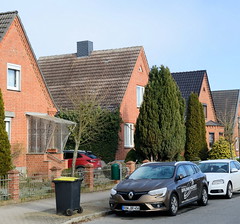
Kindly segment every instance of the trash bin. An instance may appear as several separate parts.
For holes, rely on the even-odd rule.
[[[119,164],[115,163],[111,165],[111,179],[114,180],[120,180],[120,168]]]
[[[78,213],[82,213],[83,209],[80,205],[80,199],[81,181],[79,178],[71,177],[61,177],[53,180],[55,184],[56,205],[56,213],[61,213],[70,216],[72,215],[74,210],[77,210]]]

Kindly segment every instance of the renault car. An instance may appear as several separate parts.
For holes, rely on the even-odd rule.
[[[130,212],[137,211],[141,212],[156,211],[168,211],[169,215],[176,215],[180,206],[197,201],[199,205],[207,206],[208,200],[208,187],[206,177],[195,163],[188,162],[151,162],[142,165],[131,174],[131,175],[111,189],[111,194],[109,202],[111,210],[116,212]]]

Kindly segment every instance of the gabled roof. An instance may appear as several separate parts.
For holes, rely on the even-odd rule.
[[[81,94],[87,93],[87,89],[91,89],[91,91],[97,91],[100,96],[105,95],[103,106],[113,108],[119,106],[122,100],[131,76],[138,57],[143,47],[137,46],[138,47],[133,47],[109,50],[103,50],[93,51],[89,56],[83,57],[77,57],[77,54],[70,54],[45,57],[40,57],[38,61],[49,89],[55,102],[59,108],[72,108],[72,104],[69,99],[68,93],[75,89]]]
[[[175,73],[171,73],[179,88],[182,95],[182,96],[186,101],[187,102],[190,95],[193,92],[197,94],[199,96],[203,80],[205,73],[206,75],[206,70],[199,70],[197,71],[179,72]]]
[[[240,102],[240,90],[238,89],[234,90],[228,90],[212,91],[212,94],[216,112],[218,118],[222,118],[220,117],[225,115],[224,114],[236,117],[237,115],[238,106]]]
[[[10,12],[0,13],[0,41],[2,40],[8,29],[16,16],[17,16],[18,12],[17,11],[14,11]]]
[[[18,11],[12,11],[10,12],[6,12],[0,13],[0,42],[2,41],[4,37],[8,30],[15,18],[18,20],[23,32],[26,39],[31,52],[34,59],[41,75],[41,77],[44,83],[46,89],[49,95],[51,103],[50,101],[50,103],[54,105],[55,108],[56,106],[54,102],[46,84],[44,78],[38,65],[37,60],[30,42],[29,40],[26,32],[20,18],[18,14]]]

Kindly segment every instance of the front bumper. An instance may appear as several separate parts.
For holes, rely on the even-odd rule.
[[[226,190],[227,186],[224,184],[217,184],[215,185],[209,184],[208,190],[208,194],[211,195],[226,195]]]
[[[147,195],[143,195],[137,200],[128,200],[124,199],[121,195],[117,194],[112,196],[111,197],[109,201],[110,209],[113,211],[119,212],[121,211],[137,211],[141,212],[158,211],[164,211],[168,210],[168,206],[166,202],[166,197],[162,197]]]

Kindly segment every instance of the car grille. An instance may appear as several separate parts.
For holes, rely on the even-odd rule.
[[[221,189],[217,189],[219,190],[211,190],[210,193],[221,193],[225,192]]]
[[[141,192],[133,192],[133,197],[131,198],[129,198],[128,194],[130,193],[128,192],[124,192],[118,191],[117,193],[123,197],[125,201],[126,200],[138,200],[142,195],[146,195],[148,192],[149,191]]]

